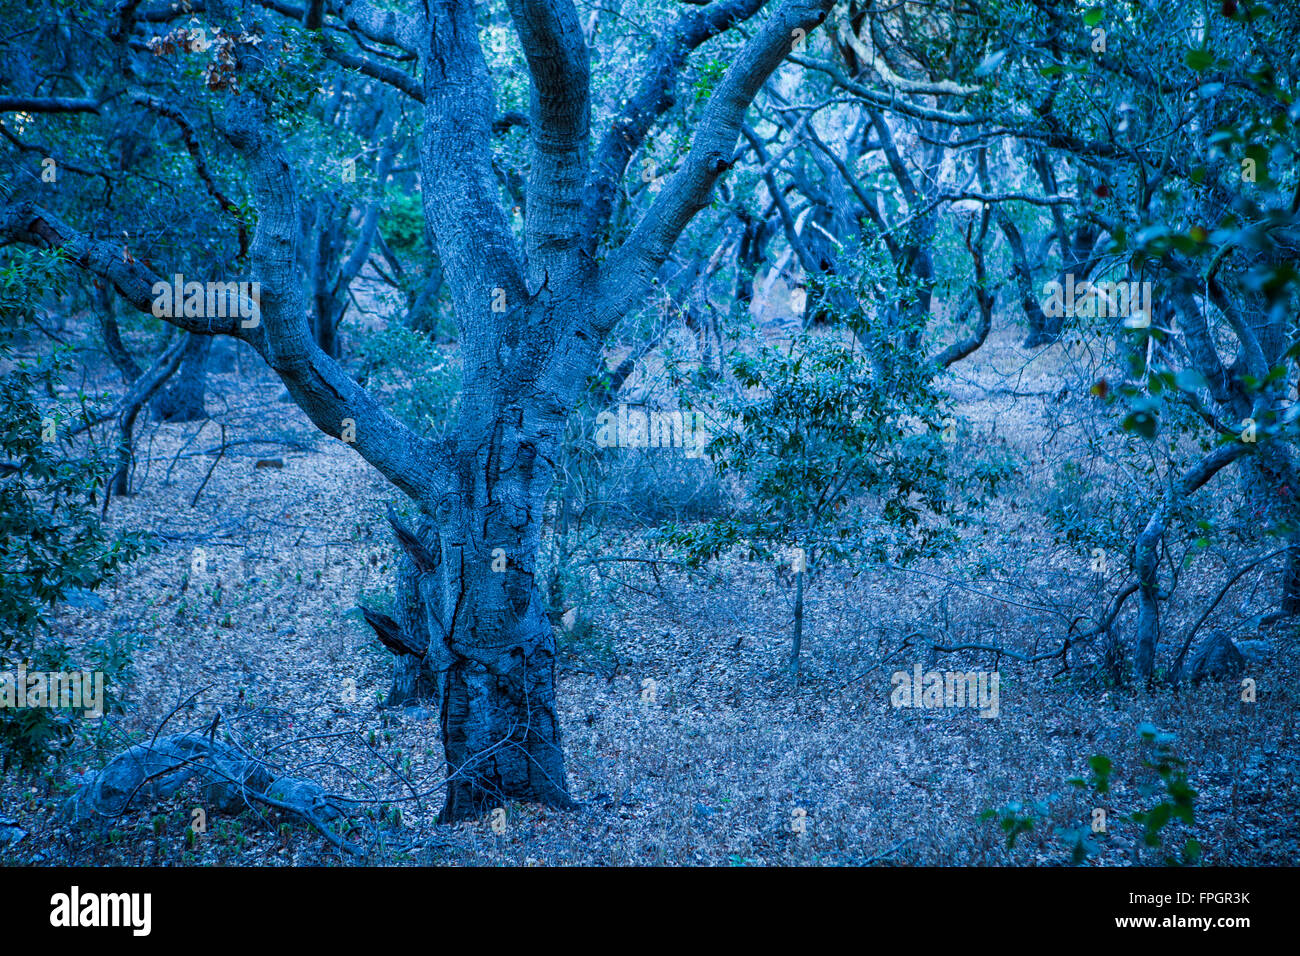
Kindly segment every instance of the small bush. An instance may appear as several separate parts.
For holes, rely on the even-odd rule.
[[[354,349],[359,364],[358,381],[381,398],[394,416],[424,436],[440,434],[454,421],[461,381],[459,364],[438,348],[427,335],[394,323],[380,329],[362,329],[357,332]]]
[[[116,648],[85,648],[79,661],[64,639],[52,630],[49,620],[54,605],[75,589],[94,591],[147,549],[146,538],[136,533],[109,534],[103,527],[95,506],[113,463],[94,446],[79,457],[57,436],[73,414],[68,408],[45,397],[54,395],[68,364],[65,351],[35,362],[18,359],[16,349],[35,316],[33,288],[57,288],[61,278],[55,256],[10,254],[0,265],[0,417],[0,672],[12,675],[23,661],[30,671],[117,670]],[[12,764],[34,767],[74,735],[74,716],[47,708],[0,709],[0,746],[6,771]]]

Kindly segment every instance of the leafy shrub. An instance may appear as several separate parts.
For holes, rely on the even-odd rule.
[[[23,660],[36,671],[104,670],[112,650],[84,648],[85,659],[74,665],[72,649],[49,626],[50,610],[74,589],[94,591],[147,549],[147,542],[139,533],[107,533],[94,506],[113,463],[95,447],[78,457],[57,441],[45,440],[70,415],[56,403],[38,403],[38,396],[53,396],[68,362],[64,351],[35,362],[17,358],[16,348],[35,313],[33,289],[57,288],[61,278],[56,256],[11,253],[0,265],[0,455],[0,671],[12,674]],[[74,734],[72,718],[49,708],[0,709],[0,743],[6,770],[13,763],[34,766]]]
[[[359,362],[358,381],[382,398],[388,408],[397,418],[422,435],[440,434],[454,421],[461,378],[458,363],[439,349],[427,335],[391,322],[384,329],[359,329],[354,348]]]
[[[1163,846],[1166,826],[1175,819],[1194,826],[1197,793],[1190,785],[1183,760],[1173,754],[1174,735],[1157,729],[1154,725],[1145,722],[1137,728],[1143,750],[1143,766],[1155,772],[1154,780],[1144,782],[1136,789],[1143,800],[1157,798],[1148,808],[1117,817],[1121,821],[1142,827],[1142,842],[1147,848],[1158,849]],[[982,812],[980,820],[996,820],[1006,837],[1008,849],[1013,849],[1019,836],[1035,829],[1035,819],[1046,819],[1056,794],[1028,803],[1014,802]],[[1079,865],[1095,855],[1099,850],[1091,822],[1079,826],[1055,830],[1072,865]],[[1087,778],[1071,778],[1068,783],[1083,791],[1088,791],[1103,801],[1110,794],[1114,762],[1104,754],[1095,754],[1088,759],[1090,773]],[[1196,839],[1188,837],[1175,856],[1166,851],[1163,857],[1164,865],[1193,865],[1200,861],[1202,847]]]
[[[1045,517],[1048,525],[1056,535],[1057,540],[1087,555],[1095,546],[1112,553],[1121,553],[1126,549],[1131,536],[1125,520],[1128,509],[1122,506],[1118,493],[1099,487],[1077,462],[1066,462],[1058,468],[1046,497]]]
[[[670,528],[665,538],[682,548],[689,562],[700,563],[744,541],[759,558],[771,558],[771,548],[804,547],[810,571],[821,557],[835,561],[867,556],[877,560],[908,559],[929,551],[940,536],[941,526],[927,519],[948,510],[947,458],[939,396],[930,386],[930,369],[921,363],[903,364],[883,375],[874,365],[880,354],[822,335],[803,333],[786,353],[764,345],[754,354],[737,354],[731,368],[744,393],[720,404],[721,424],[706,451],[720,477],[734,476],[745,484],[747,499],[734,514],[695,528]]]

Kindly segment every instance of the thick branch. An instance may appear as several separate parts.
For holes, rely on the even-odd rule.
[[[594,254],[600,236],[611,215],[618,186],[629,159],[644,141],[655,121],[674,105],[676,82],[689,53],[732,26],[753,16],[764,4],[765,0],[730,0],[709,4],[704,10],[686,12],[668,29],[649,55],[636,90],[601,141],[596,154],[592,178],[583,198],[583,216],[587,252]]]
[[[755,95],[789,53],[797,29],[807,32],[819,25],[835,0],[787,0],[738,54],[709,101],[691,149],[679,171],[670,180],[626,243],[608,259],[599,281],[606,294],[602,314],[592,317],[597,330],[610,327],[648,286],[682,230],[705,204],[718,177],[730,166],[745,114]]]
[[[581,245],[580,197],[587,170],[587,143],[590,127],[590,56],[572,0],[510,0],[508,5],[527,60],[532,81],[530,100],[531,124],[531,155],[526,206],[526,247],[530,284],[537,289],[548,275],[555,279],[574,270],[573,254]]]
[[[111,283],[127,302],[140,311],[153,314],[154,285],[163,280],[133,257],[121,243],[94,239],[70,226],[48,211],[29,201],[0,209],[0,243],[21,242],[41,248],[61,251],[77,266]],[[164,316],[165,321],[187,331],[208,334],[223,334],[244,338],[237,309],[230,309],[228,316]]]
[[[257,105],[247,102],[233,106],[226,130],[227,137],[248,162],[259,216],[252,252],[253,273],[261,292],[261,324],[248,332],[248,339],[283,380],[293,399],[323,432],[354,442],[358,452],[404,492],[421,501],[439,497],[449,480],[434,444],[419,437],[393,417],[317,345],[309,329],[307,302],[299,274],[296,250],[299,234],[299,211],[295,183],[281,145],[273,138]]]
[[[426,218],[433,231],[452,295],[462,339],[469,351],[465,363],[467,385],[479,371],[475,364],[492,357],[472,353],[476,347],[488,346],[496,338],[491,308],[494,301],[503,301],[508,314],[524,303],[526,292],[518,251],[501,203],[492,164],[491,135],[494,110],[487,67],[479,44],[473,6],[453,0],[435,0],[429,4],[431,23],[428,47],[424,54],[425,110],[421,185]]]
[[[100,100],[88,98],[0,96],[0,112],[55,113],[80,112],[98,113],[102,104]]]

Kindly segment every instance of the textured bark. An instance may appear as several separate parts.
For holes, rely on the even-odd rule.
[[[345,440],[419,507],[418,530],[397,535],[407,556],[397,603],[399,664],[392,699],[419,699],[432,687],[440,706],[449,780],[443,821],[459,820],[513,799],[570,807],[555,699],[554,637],[535,578],[544,507],[566,423],[600,361],[603,339],[630,310],[641,303],[684,228],[706,203],[719,176],[732,164],[745,111],[767,79],[789,54],[796,29],[808,33],[824,20],[833,0],[786,0],[754,29],[712,93],[687,156],[623,244],[600,258],[591,252],[607,236],[611,197],[634,147],[662,111],[687,52],[762,5],[759,1],[716,4],[682,16],[675,34],[649,60],[631,120],[610,129],[594,169],[585,155],[590,132],[589,53],[571,0],[511,0],[509,7],[533,78],[529,128],[531,152],[523,244],[516,241],[493,168],[491,138],[496,113],[473,3],[430,0],[413,16],[379,8],[361,0],[340,0],[326,9],[350,30],[418,56],[423,80],[422,198],[458,326],[463,368],[460,422],[444,440],[424,440],[396,420],[325,351],[312,334],[301,267],[302,212],[288,155],[255,92],[232,96],[222,132],[246,162],[258,221],[250,251],[251,277],[260,287],[260,322],[248,327],[231,318],[168,319],[188,331],[234,335],[258,350],[317,428]],[[65,249],[79,266],[109,280],[134,307],[149,312],[154,273],[30,203],[0,209],[0,238]]]
[[[1161,505],[1154,512],[1135,543],[1135,562],[1138,579],[1138,616],[1135,640],[1135,666],[1138,674],[1148,682],[1154,677],[1156,652],[1160,634],[1159,617],[1159,603],[1160,599],[1158,567],[1161,542],[1169,519],[1184,500],[1207,482],[1222,469],[1244,455],[1253,452],[1255,447],[1242,441],[1223,445],[1203,458],[1175,483]]]
[[[422,654],[399,653],[389,704],[409,703],[431,695],[438,702],[450,780],[441,821],[452,822],[478,815],[509,800],[525,800],[563,807],[574,805],[568,793],[555,695],[554,636],[534,574],[542,501],[551,481],[550,467],[530,456],[528,441],[508,443],[513,452],[503,466],[500,446],[465,462],[468,482],[413,533],[394,520],[398,540],[405,553],[396,608],[404,647],[422,649]]]
[[[458,655],[442,676],[441,723],[448,764],[453,772],[440,822],[451,822],[479,815],[507,800],[520,799],[561,807],[574,806],[568,792],[560,730],[555,703],[554,637],[537,588],[530,579],[515,600],[527,603],[513,607],[500,647],[489,653],[477,647],[473,656]],[[448,645],[456,646],[464,632],[465,624],[454,628]]]
[[[211,350],[212,336],[189,334],[184,350],[179,371],[173,382],[159,394],[153,405],[153,411],[156,418],[163,421],[176,422],[200,421],[207,418],[205,402],[208,358]]]
[[[81,786],[66,804],[65,811],[74,821],[111,823],[130,810],[172,799],[188,784],[197,782],[204,807],[237,814],[256,802],[289,812],[311,824],[339,848],[358,855],[362,850],[336,836],[330,826],[346,816],[338,801],[312,781],[279,774],[240,748],[215,739],[215,734],[190,733],[157,737],[123,751]]]

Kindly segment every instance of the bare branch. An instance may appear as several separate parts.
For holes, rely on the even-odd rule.
[[[823,21],[835,0],[787,0],[748,42],[730,66],[709,101],[690,150],[680,170],[672,177],[625,244],[608,259],[599,279],[607,296],[604,314],[592,318],[596,329],[609,327],[648,286],[676,240],[691,218],[705,205],[716,179],[731,165],[746,110],[767,79],[788,56],[797,30],[810,31]]]
[[[597,151],[592,178],[583,198],[583,217],[587,252],[594,253],[599,237],[610,217],[618,186],[629,159],[644,141],[655,121],[675,103],[675,84],[689,54],[704,43],[732,26],[753,16],[766,0],[730,0],[710,4],[703,10],[684,13],[664,34],[649,56],[636,90],[602,139]]]
[[[0,96],[0,112],[55,113],[80,112],[99,113],[103,100],[89,98]]]
[[[195,128],[179,109],[161,99],[138,91],[132,97],[132,101],[172,121],[180,130],[186,147],[190,154],[197,174],[210,195],[216,200],[220,208],[235,220],[238,230],[240,250],[239,258],[247,257],[249,240],[247,226],[240,214],[238,206],[221,191],[208,167]]]

